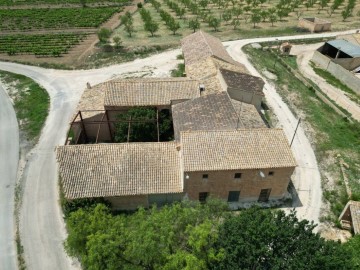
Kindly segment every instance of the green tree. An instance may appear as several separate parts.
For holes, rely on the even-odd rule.
[[[173,33],[173,35],[175,35],[177,30],[180,29],[180,25],[179,22],[175,21],[176,20],[172,18],[172,19],[169,23],[169,28]]]
[[[106,28],[102,28],[98,31],[97,35],[98,33],[98,37],[100,41],[100,42],[104,43],[108,42],[109,37],[110,38],[112,31],[110,29]]]
[[[360,253],[359,255],[360,247],[360,235],[355,235],[354,237],[350,239],[347,243],[344,244],[345,249],[347,252],[347,253],[351,255],[351,261],[354,268],[355,269],[360,269]]]
[[[122,41],[120,37],[119,36],[115,36],[114,35],[113,40],[115,44],[115,47],[118,49],[121,47]]]
[[[220,226],[217,244],[217,249],[224,249],[224,259],[213,266],[213,269],[224,269],[229,270],[236,269],[302,269],[306,270],[317,269],[352,269],[352,265],[350,261],[351,257],[339,243],[331,241],[326,241],[317,234],[312,232],[316,225],[305,220],[298,220],[293,210],[288,216],[282,210],[272,211],[253,207],[229,218]]]
[[[343,17],[343,22],[352,15],[352,10],[350,8],[346,7],[341,13],[342,19]]]
[[[86,6],[87,1],[85,0],[80,0],[80,3],[83,8],[87,7]]]
[[[334,1],[327,11],[327,12],[330,18],[332,15],[335,11],[336,10],[337,10],[344,1],[345,0],[334,0]]]
[[[230,21],[232,17],[232,11],[230,10],[225,10],[223,14],[222,15],[222,19],[226,22]]]
[[[209,27],[215,28],[214,29],[214,31],[218,31],[219,26],[220,28],[221,23],[220,19],[213,16],[210,16],[209,20],[208,18],[208,23]]]
[[[240,20],[236,18],[234,18],[231,23],[231,25],[232,25],[234,30],[236,30],[240,24]]]
[[[146,21],[144,25],[145,30],[151,33],[152,38],[153,37],[155,32],[157,32],[159,28],[159,24],[157,22],[150,20],[151,21]]]
[[[257,10],[253,10],[250,18],[251,23],[253,23],[253,28],[255,28],[257,23],[260,23],[261,21],[261,16],[259,10],[255,9]]]
[[[197,29],[201,28],[200,27],[200,23],[197,19],[193,19],[189,21],[189,28],[193,30],[194,33]]]
[[[274,25],[274,23],[277,22],[278,17],[277,16],[275,13],[270,13],[269,16],[269,20],[271,23],[273,27]]]

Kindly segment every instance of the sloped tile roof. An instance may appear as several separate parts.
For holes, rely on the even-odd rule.
[[[175,139],[180,140],[180,131],[199,130],[223,130],[236,129],[238,122],[238,117],[226,92],[222,92],[204,96],[191,100],[177,104],[172,106],[172,111]]]
[[[190,99],[198,97],[200,95],[199,88],[199,84],[197,80],[186,78],[140,78],[135,79],[129,79],[115,80],[104,83],[105,91],[104,106],[111,106],[119,107],[124,106],[147,106],[166,105],[170,105],[172,100]]]
[[[220,71],[228,87],[243,90],[241,91],[246,91],[260,95],[264,96],[263,89],[265,83],[264,82],[260,77],[253,76],[249,74],[239,72],[235,72],[231,70],[221,68]]]
[[[211,56],[206,58],[185,66],[186,75],[190,78],[199,80],[200,83],[205,85],[205,91],[200,94],[204,95],[211,94],[223,91],[220,81],[218,77],[218,72],[219,68],[224,68],[235,72],[239,72],[248,73],[246,67],[241,64],[237,65],[230,64],[221,60],[219,60]]]
[[[180,166],[179,153],[174,142],[156,142],[152,143],[129,143],[111,144],[79,145],[61,146],[57,147],[57,157],[62,184],[66,199],[97,197],[119,196],[149,194],[177,193],[182,192],[182,179],[180,175]]]
[[[260,129],[243,129],[228,131],[195,131],[181,132],[181,141],[183,156],[184,171],[207,171],[268,168],[295,167],[296,163],[284,133],[281,129],[268,129],[262,128]]]
[[[254,105],[231,99],[231,101],[236,112],[239,118],[240,122],[239,128],[265,128],[267,127],[265,123]]]
[[[175,140],[180,140],[180,132],[184,131],[207,130],[234,130],[238,128],[254,128],[267,127],[253,104],[247,104],[231,99],[226,92],[218,92],[220,93],[211,94],[177,104],[172,106],[172,113],[175,136]]]
[[[229,55],[219,39],[204,32],[201,30],[186,37],[181,40],[182,48],[186,65],[205,59],[210,56],[213,56],[217,58],[237,66],[238,62],[234,61],[230,55]]]

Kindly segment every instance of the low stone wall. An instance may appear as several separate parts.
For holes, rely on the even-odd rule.
[[[312,60],[313,62],[330,73],[346,85],[352,89],[358,94],[360,95],[360,79],[358,78],[350,72],[339,65],[331,61],[331,59],[325,56],[319,52],[315,50]]]

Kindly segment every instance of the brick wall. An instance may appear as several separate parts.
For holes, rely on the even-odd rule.
[[[187,172],[188,178],[184,177],[184,190],[188,198],[192,200],[199,200],[199,192],[209,192],[209,195],[215,197],[227,200],[228,198],[229,191],[240,191],[240,196],[239,201],[254,201],[258,200],[261,189],[271,189],[270,199],[280,199],[285,195],[291,176],[295,168],[279,168],[277,169],[267,169],[261,170],[265,175],[265,179],[260,176],[259,170],[241,170],[200,172]],[[241,173],[241,179],[235,179],[234,177],[236,173]],[[208,179],[203,179],[203,174],[208,174]],[[268,175],[270,171],[274,172],[273,176]]]

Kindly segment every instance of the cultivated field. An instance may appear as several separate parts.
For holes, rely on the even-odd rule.
[[[0,59],[30,63],[46,63],[70,66],[81,58],[86,57],[86,54],[91,53],[91,49],[97,41],[97,32],[101,27],[114,28],[119,24],[119,16],[129,1],[125,0],[106,1],[94,0],[72,1],[74,0],[62,1],[49,0],[41,1],[34,0],[24,1],[14,1],[0,0]]]
[[[290,35],[303,31],[296,28],[299,17],[318,17],[332,21],[332,30],[342,30],[360,27],[360,4],[358,0],[180,0],[149,0],[139,10],[136,5],[142,0],[115,0],[111,1],[91,0],[69,0],[65,1],[53,0],[32,0],[24,1],[0,0],[0,59],[35,64],[48,64],[61,67],[78,67],[87,68],[131,60],[140,57],[171,47],[178,47],[181,38],[191,33],[199,28],[216,36],[223,40],[231,40],[249,37]],[[98,40],[97,33],[101,27],[114,30],[107,44],[97,47]],[[127,10],[132,13],[131,37],[124,25],[120,25],[119,15],[123,16]],[[152,33],[144,29],[146,17],[151,20],[151,27],[159,28]],[[113,49],[109,44],[115,46],[114,37],[120,38],[120,45]],[[344,19],[343,15],[346,10],[350,14]]]
[[[194,32],[189,27],[189,22],[193,20],[197,19],[200,24],[201,29],[224,40],[230,40],[251,37],[269,36],[294,34],[300,31],[297,27],[298,18],[305,17],[316,17],[325,19],[331,21],[333,30],[339,30],[352,29],[360,26],[360,16],[356,15],[360,12],[360,3],[357,1],[352,11],[352,16],[343,21],[342,13],[349,4],[348,0],[344,0],[333,12],[330,17],[331,8],[337,0],[324,0],[318,1],[310,0],[306,1],[290,0],[286,1],[282,0],[270,0],[266,1],[262,0],[210,0],[182,0],[178,1],[170,0],[158,0],[154,1],[150,0],[146,5],[145,3],[144,8],[149,11],[153,20],[159,24],[159,29],[152,38],[150,33],[144,30],[144,23],[138,11],[133,17],[134,25],[134,32],[130,38],[123,26],[116,30],[116,35],[120,35],[126,46],[147,46],[167,44],[171,43],[178,46],[180,38]],[[161,9],[168,13],[178,22],[180,27],[174,36],[169,26],[161,17]],[[215,32],[214,24],[214,18],[221,21]],[[327,6],[321,9],[321,2],[327,1]]]

